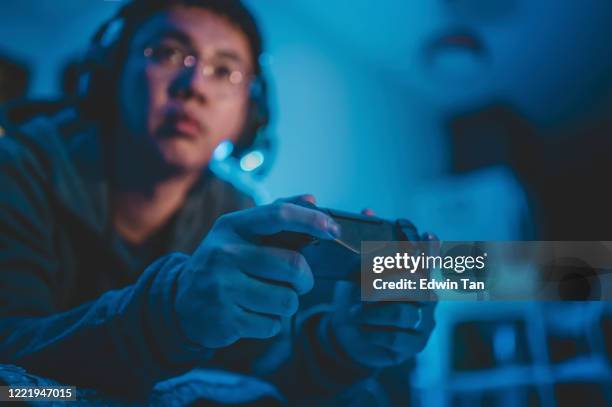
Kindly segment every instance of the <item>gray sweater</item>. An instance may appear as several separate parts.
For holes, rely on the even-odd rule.
[[[286,322],[287,330],[272,340],[242,340],[227,348],[213,351],[191,343],[181,335],[173,309],[174,293],[178,272],[183,261],[197,246],[220,215],[254,205],[253,199],[205,170],[180,210],[159,234],[142,247],[129,247],[113,231],[109,218],[108,202],[109,178],[105,142],[97,126],[79,121],[74,110],[65,110],[53,116],[35,118],[0,140],[0,363],[19,365],[32,373],[75,386],[95,389],[120,398],[147,399],[156,383],[184,374],[195,368],[216,369],[257,377],[276,386],[287,399],[329,397],[373,373],[353,363],[329,345],[328,331],[323,328],[326,317],[325,306],[301,311],[296,319]]]

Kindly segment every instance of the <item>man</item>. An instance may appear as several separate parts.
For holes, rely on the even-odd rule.
[[[355,295],[359,287],[339,286],[334,306],[301,314],[292,330],[296,340],[286,346],[288,318],[296,316],[300,297],[315,285],[309,266],[298,252],[259,245],[260,237],[286,230],[306,233],[321,239],[334,239],[342,233],[334,221],[321,213],[295,204],[301,200],[314,201],[309,194],[254,208],[252,200],[206,170],[214,148],[225,139],[239,145],[247,127],[251,88],[260,75],[261,40],[254,20],[238,0],[135,0],[118,13],[122,28],[114,41],[101,38],[107,83],[92,74],[90,87],[94,87],[78,110],[35,119],[0,141],[0,176],[3,193],[0,199],[0,361],[21,366],[33,373],[75,386],[94,388],[121,397],[144,398],[156,383],[198,367],[231,370],[272,380],[288,398],[320,397],[334,394],[383,367],[401,364],[422,350],[434,325],[432,304],[397,303],[361,305]]]

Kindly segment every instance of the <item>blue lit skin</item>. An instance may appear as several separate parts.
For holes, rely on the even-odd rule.
[[[378,368],[391,366],[403,363],[423,350],[426,345],[435,326],[435,309],[437,305],[437,297],[432,297],[429,301],[417,302],[393,301],[368,302],[361,300],[361,289],[360,285],[344,281],[336,283],[333,299],[334,312],[331,319],[331,327],[336,339],[346,354],[363,366]],[[433,243],[438,241],[437,237],[430,233],[423,233],[422,239]],[[370,208],[361,212],[368,215],[374,214]],[[437,253],[435,248],[433,254]]]
[[[253,71],[248,40],[244,34],[224,19],[206,10],[178,6],[157,14],[148,20],[138,29],[130,43],[130,51],[121,74],[119,88],[120,122],[125,134],[126,148],[135,145],[140,153],[158,164],[178,169],[183,172],[198,172],[208,164],[217,145],[223,140],[237,140],[241,134],[248,107],[248,86],[242,86],[233,96],[222,98],[214,95],[209,82],[197,69],[185,69],[169,75],[143,55],[143,50],[154,41],[179,44],[200,57],[219,58],[229,52],[239,60],[245,71]],[[187,39],[179,40],[162,34],[171,31],[178,31]]]
[[[191,256],[185,256],[178,279],[175,307],[180,327],[188,339],[205,347],[214,349],[228,346],[242,338],[270,338],[280,333],[283,326],[282,318],[290,317],[298,311],[299,296],[311,290],[314,284],[313,275],[307,262],[299,252],[273,247],[261,246],[257,237],[285,231],[305,233],[323,241],[339,237],[339,226],[324,213],[292,203],[307,197],[297,197],[278,201],[275,203],[229,213],[218,218],[204,240]]]

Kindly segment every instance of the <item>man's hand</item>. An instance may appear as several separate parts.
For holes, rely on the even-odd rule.
[[[271,338],[281,331],[281,317],[289,317],[297,311],[299,303],[298,296],[307,292],[313,287],[313,275],[303,256],[299,252],[258,245],[259,237],[285,231],[305,233],[320,239],[334,239],[338,234],[338,225],[329,217],[321,212],[290,203],[300,199],[312,201],[312,196],[303,196],[290,200],[278,201],[273,204],[240,211],[225,215],[219,218],[209,233],[184,266],[179,276],[175,307],[182,330],[189,339],[208,348],[226,347],[241,338]]]
[[[385,367],[401,364],[421,351],[425,347],[435,325],[434,316],[436,301],[424,302],[360,302],[360,286],[349,282],[340,282],[336,284],[331,322],[332,332],[335,336],[337,342],[346,354],[355,361],[364,366],[375,368]],[[436,237],[429,233],[422,235],[424,240],[437,241]],[[364,210],[364,214],[373,215],[372,210]]]

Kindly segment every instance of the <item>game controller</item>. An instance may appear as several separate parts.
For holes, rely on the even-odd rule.
[[[296,204],[325,213],[332,218],[340,225],[341,235],[337,240],[320,240],[312,236],[302,233],[285,231],[261,237],[261,244],[299,251],[304,255],[316,279],[359,281],[361,256],[361,243],[365,241],[387,242],[392,241],[410,241],[417,242],[422,240],[419,235],[417,229],[410,221],[403,219],[391,221],[371,216],[318,207],[305,200]]]

